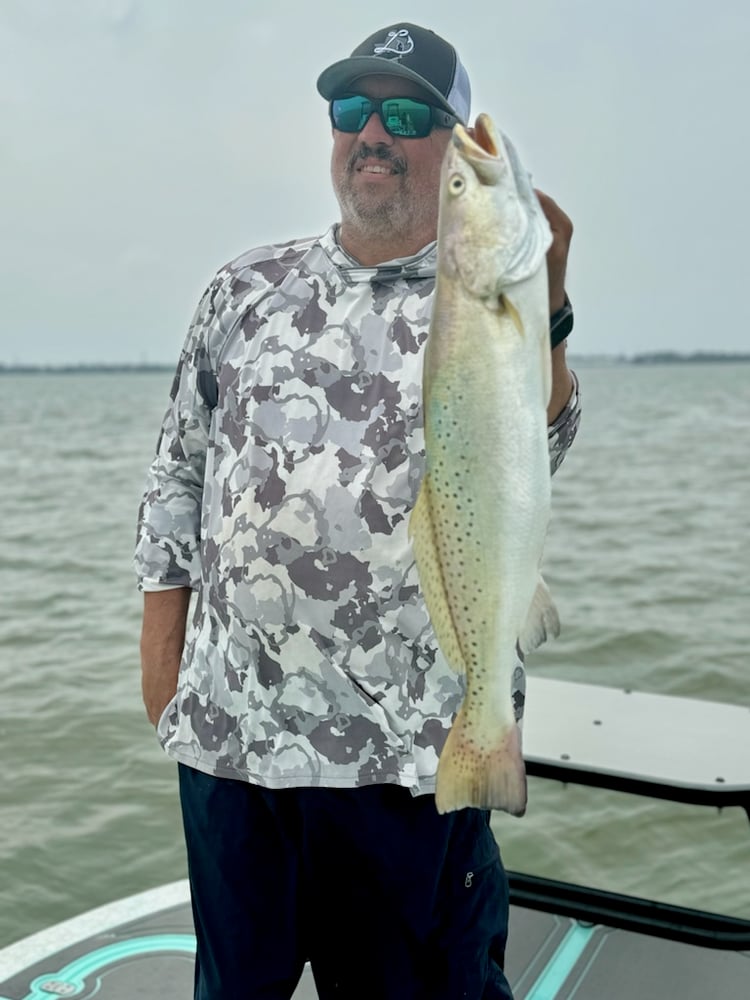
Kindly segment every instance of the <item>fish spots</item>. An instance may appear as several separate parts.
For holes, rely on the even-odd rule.
[[[481,650],[481,636],[484,629],[484,617],[480,611],[483,590],[477,583],[476,567],[482,564],[481,541],[476,530],[476,503],[468,492],[469,466],[466,456],[460,453],[451,455],[447,446],[438,451],[431,474],[435,502],[432,510],[438,571],[450,582],[447,598],[452,618],[462,637],[462,649],[464,660],[474,673],[478,670]]]

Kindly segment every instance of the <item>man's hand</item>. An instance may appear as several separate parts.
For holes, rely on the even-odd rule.
[[[176,693],[178,672],[184,643],[186,622],[191,592],[187,587],[144,594],[144,613],[141,640],[142,686],[143,700],[150,723],[156,726],[163,711]]]
[[[565,303],[565,278],[568,255],[573,232],[572,222],[553,199],[536,188],[535,190],[552,232],[553,241],[547,253],[547,261],[549,292],[549,308],[551,315],[562,308]]]

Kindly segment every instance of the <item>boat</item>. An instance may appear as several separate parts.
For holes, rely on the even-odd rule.
[[[510,871],[511,920],[506,972],[517,1000],[695,1000],[713,996],[725,1000],[746,1000],[750,993],[750,920],[694,909]],[[528,774],[556,782],[573,783],[714,808],[741,806],[750,820],[750,707],[535,677],[528,678],[527,703],[533,708],[524,724],[524,753]],[[48,1000],[53,996],[110,1000],[136,996],[181,1000],[192,995],[194,940],[187,880],[166,885],[99,907],[0,949],[0,1000]],[[316,1000],[314,981],[308,965],[294,995],[294,1000]]]

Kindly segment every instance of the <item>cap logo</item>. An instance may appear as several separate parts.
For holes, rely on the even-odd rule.
[[[374,54],[380,56],[397,59],[414,51],[414,42],[407,29],[390,30],[384,43],[374,45]]]

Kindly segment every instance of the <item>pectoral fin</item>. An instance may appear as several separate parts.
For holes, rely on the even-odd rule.
[[[507,312],[520,335],[524,335],[524,326],[519,312],[507,295],[500,295],[500,301],[501,307]]]
[[[423,480],[415,506],[410,516],[409,533],[413,540],[413,545],[421,586],[433,628],[441,650],[452,669],[459,673],[465,673],[466,667],[456,632],[446,592],[443,571],[439,555],[432,511],[432,499],[429,473]]]
[[[528,653],[544,643],[549,636],[556,637],[560,634],[560,623],[557,610],[553,602],[548,587],[540,575],[535,593],[530,606],[525,625],[519,637],[519,645],[523,653]]]

